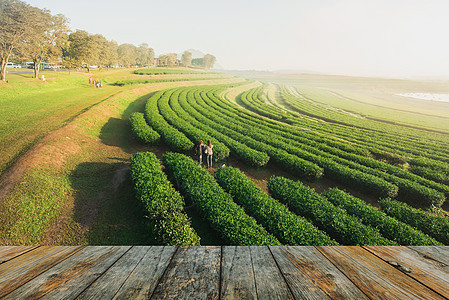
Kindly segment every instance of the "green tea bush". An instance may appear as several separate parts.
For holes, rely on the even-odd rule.
[[[182,154],[176,153],[167,153],[163,155],[162,159],[167,171],[177,184],[183,195],[198,207],[215,230],[233,245],[280,245],[279,241],[265,230],[255,219],[247,215],[242,207],[238,205],[233,201],[232,196],[225,192],[218,184],[209,172],[200,166],[190,158]]]
[[[163,245],[200,245],[200,238],[192,227],[189,219],[183,211],[184,207],[184,200],[171,184],[162,170],[159,161],[154,153],[148,152],[134,153],[131,159],[130,171],[137,197],[146,209],[146,213],[150,221],[152,230],[157,242]]]

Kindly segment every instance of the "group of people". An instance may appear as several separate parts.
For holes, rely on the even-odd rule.
[[[89,84],[91,84],[97,88],[102,88],[102,84],[101,81],[95,80],[97,79],[92,79],[90,76],[89,80]]]
[[[212,168],[212,162],[213,150],[212,152],[213,145],[212,145],[210,140],[207,141],[207,144],[204,144],[204,143],[201,139],[199,143],[196,147],[196,155],[198,155],[199,164],[201,165],[203,162],[203,151],[206,155],[207,164],[207,168]]]

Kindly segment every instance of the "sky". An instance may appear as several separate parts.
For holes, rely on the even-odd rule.
[[[30,5],[51,10],[52,14],[62,14],[69,18],[71,30],[82,29],[94,34],[101,34],[110,40],[137,45],[146,42],[155,50],[156,55],[172,52],[180,53],[188,49],[195,49],[215,55],[218,63],[226,69],[247,70],[291,70],[334,74],[409,78],[414,77],[440,77],[449,78],[449,0],[285,0],[239,0],[172,0],[168,1],[154,0],[95,0],[62,1],[58,0],[24,0]]]

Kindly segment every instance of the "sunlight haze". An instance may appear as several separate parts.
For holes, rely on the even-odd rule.
[[[326,0],[310,1],[207,1],[203,0],[181,1],[145,1],[141,0],[117,1],[90,1],[82,0],[75,2],[48,0],[29,0],[29,4],[50,10],[52,14],[62,13],[70,19],[71,30],[82,29],[94,34],[98,33],[119,43],[130,43],[138,45],[144,42],[154,48],[156,55],[172,52],[179,53],[188,49],[197,49],[205,53],[211,53],[217,57],[217,63],[226,69],[313,72],[352,75],[400,77],[449,77],[449,42],[447,38],[449,1],[361,1],[353,0],[331,1]]]

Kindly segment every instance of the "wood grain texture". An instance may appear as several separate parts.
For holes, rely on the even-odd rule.
[[[73,299],[77,296],[95,280],[99,277],[121,257],[130,247],[110,246],[106,246],[98,247],[90,246],[82,249],[60,263],[36,277],[30,281],[6,296],[6,299],[37,299],[42,297],[48,299]]]
[[[114,297],[114,299],[148,299],[153,293],[158,283],[168,266],[177,248],[178,247],[172,247],[154,246],[149,248],[144,257],[143,257]]]
[[[360,289],[371,298],[390,299],[444,299],[441,296],[395,268],[366,250],[357,246],[330,246],[326,247],[316,247],[322,253]]]
[[[257,295],[259,299],[294,299],[292,294],[268,247],[263,246],[251,246],[250,249],[256,283]]]
[[[254,274],[252,266],[251,255],[250,250],[248,246],[224,246],[222,249],[221,286],[221,297],[227,299],[257,299]]]
[[[436,261],[438,261],[447,265],[449,265],[449,246],[440,247],[432,246],[410,246],[408,247],[422,254],[427,258],[432,259]]]
[[[151,298],[157,299],[161,298],[168,299],[183,299],[187,298],[204,299],[219,299],[219,293],[220,262],[221,252],[221,248],[214,246],[194,246],[190,247],[179,247],[155,291]]]
[[[22,254],[37,248],[37,246],[2,246],[4,247],[0,247],[0,264],[1,264],[10,260]]]
[[[82,247],[39,247],[14,258],[0,265],[0,297],[3,297],[59,263],[82,249]]]
[[[110,268],[99,278],[84,291],[78,298],[81,299],[112,299],[117,292],[144,256],[149,251],[150,247],[138,246],[134,246],[127,252]]]
[[[434,260],[412,249],[405,247],[389,247],[367,246],[366,249],[388,263],[394,266],[399,270],[406,273],[421,283],[445,297],[449,299],[449,266],[443,263]]]
[[[293,293],[296,298],[319,299],[333,299],[337,298],[358,299],[367,299],[365,295],[341,272],[331,263],[314,247],[294,247],[286,246],[284,247],[270,247],[272,253]]]

